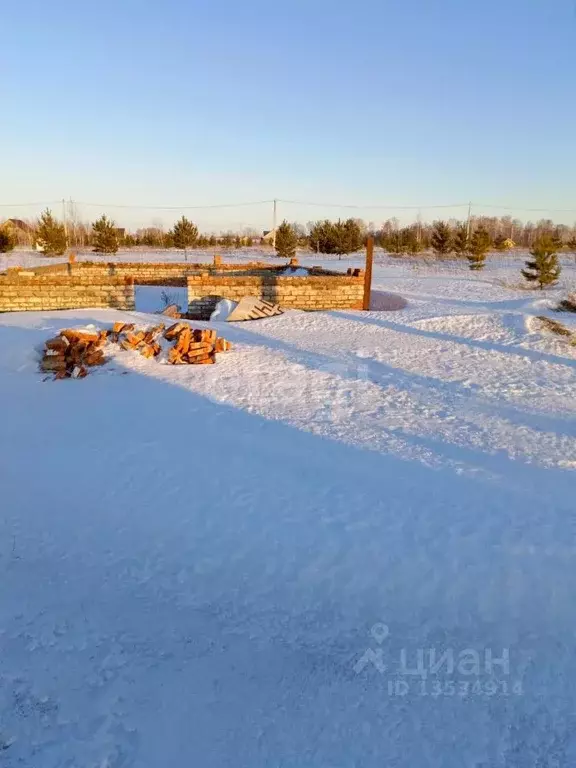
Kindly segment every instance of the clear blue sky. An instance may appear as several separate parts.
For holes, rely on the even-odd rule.
[[[79,201],[150,205],[205,204],[278,198],[336,203],[422,205],[474,201],[504,205],[576,209],[576,8],[574,0],[297,0],[273,3],[268,0],[166,0],[157,3],[140,0],[103,0],[96,2],[31,0],[5,4],[0,15],[1,164],[0,203],[71,198]],[[206,228],[269,224],[269,207],[189,213]],[[394,214],[391,210],[344,210],[282,205],[281,216],[304,222],[321,216],[356,215],[378,222]],[[109,209],[120,224],[172,218],[172,214]],[[574,222],[576,213],[550,214],[558,221]],[[536,219],[546,214],[516,212],[514,216]],[[28,211],[0,208],[0,216]],[[425,219],[435,218],[438,212],[422,210]],[[97,209],[82,209],[90,217]]]

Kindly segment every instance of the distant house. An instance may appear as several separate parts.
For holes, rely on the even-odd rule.
[[[265,230],[263,232],[261,240],[262,244],[272,244],[274,241],[274,234],[275,234],[274,230],[269,231]]]
[[[10,218],[1,225],[0,226],[4,227],[8,227],[14,230],[20,230],[24,232],[28,233],[32,231],[32,227],[26,222],[22,220],[14,218]]]
[[[30,245],[32,241],[32,237],[33,229],[31,225],[21,219],[11,218],[0,224],[0,228],[9,229],[18,245]]]

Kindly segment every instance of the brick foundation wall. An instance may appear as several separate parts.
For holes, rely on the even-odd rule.
[[[109,277],[132,278],[136,284],[168,284],[185,286],[187,276],[194,273],[217,269],[213,264],[207,264],[187,262],[176,263],[112,262],[77,262],[73,264],[61,263],[33,268],[34,272],[40,274],[60,274],[75,277],[91,277],[103,279]],[[254,262],[242,266],[230,264],[221,264],[217,266],[218,271],[231,271],[267,268],[277,266]]]
[[[216,274],[207,272],[188,276],[188,312],[193,319],[208,319],[218,301],[223,298],[238,301],[245,296],[257,296],[281,305],[284,309],[299,309],[313,311],[335,309],[362,309],[364,276],[356,277],[334,273],[328,273],[318,270],[317,274],[299,277],[280,276],[269,272],[247,274],[239,273],[234,275]]]
[[[90,276],[81,277],[52,273],[25,272],[17,270],[10,270],[5,274],[0,276],[0,312],[89,308],[105,308],[112,307],[125,310],[135,309],[134,286],[131,281],[120,277],[112,277],[98,278]]]

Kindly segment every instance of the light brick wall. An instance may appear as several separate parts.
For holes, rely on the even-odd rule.
[[[35,273],[63,274],[75,277],[94,277],[103,279],[107,277],[131,277],[136,284],[172,283],[185,285],[187,276],[202,270],[215,269],[214,265],[188,262],[177,263],[111,262],[77,262],[73,264],[61,263],[34,268]],[[230,264],[219,264],[218,271],[226,270],[253,269],[278,266],[255,262],[242,266]]]
[[[121,309],[134,309],[134,283],[175,282],[180,281],[188,286],[188,309],[192,316],[201,319],[207,318],[220,298],[227,298],[238,301],[245,296],[258,296],[287,308],[310,310],[345,309],[361,309],[363,296],[363,276],[350,276],[313,267],[309,276],[291,277],[282,275],[285,265],[265,265],[258,263],[239,265],[222,265],[216,270],[213,265],[150,263],[81,263],[75,264],[60,263],[25,271],[19,268],[10,269],[0,277],[0,312],[11,311],[64,309],[98,307],[117,307]]]
[[[267,273],[229,276],[204,273],[197,275],[189,275],[187,279],[188,291],[189,313],[196,319],[205,319],[213,309],[219,299],[224,298],[238,301],[245,296],[257,296],[281,305],[285,309],[300,309],[312,311],[335,309],[362,309],[363,293],[363,276],[332,275],[323,274],[298,277],[286,277]]]
[[[9,270],[7,274],[0,276],[0,312],[112,307],[132,311],[135,307],[133,282],[124,278],[114,277],[99,278],[91,277],[81,278],[49,273],[37,274]]]

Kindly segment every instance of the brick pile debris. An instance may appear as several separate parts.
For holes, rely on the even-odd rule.
[[[58,336],[46,341],[43,358],[40,364],[41,371],[54,375],[55,379],[74,378],[83,378],[87,375],[89,366],[102,365],[105,361],[104,354],[102,348],[107,340],[107,332],[89,331],[70,329],[64,329]]]
[[[84,378],[91,366],[100,366],[106,362],[103,347],[107,342],[119,345],[124,350],[137,352],[146,358],[157,358],[162,351],[161,338],[174,343],[168,352],[166,362],[175,365],[186,365],[215,364],[217,353],[229,351],[232,347],[229,341],[217,336],[216,330],[206,329],[194,329],[184,322],[177,322],[166,329],[162,323],[147,329],[137,329],[134,324],[118,322],[109,330],[67,329],[60,331],[59,335],[46,341],[40,368],[42,372],[53,375],[55,379],[76,378]]]
[[[231,345],[227,340],[217,337],[216,330],[204,329],[193,329],[186,323],[181,322],[173,325],[165,331],[164,337],[169,341],[175,341],[174,347],[169,351],[168,362],[175,365],[182,364],[214,364],[216,360],[216,353],[230,351]]]

